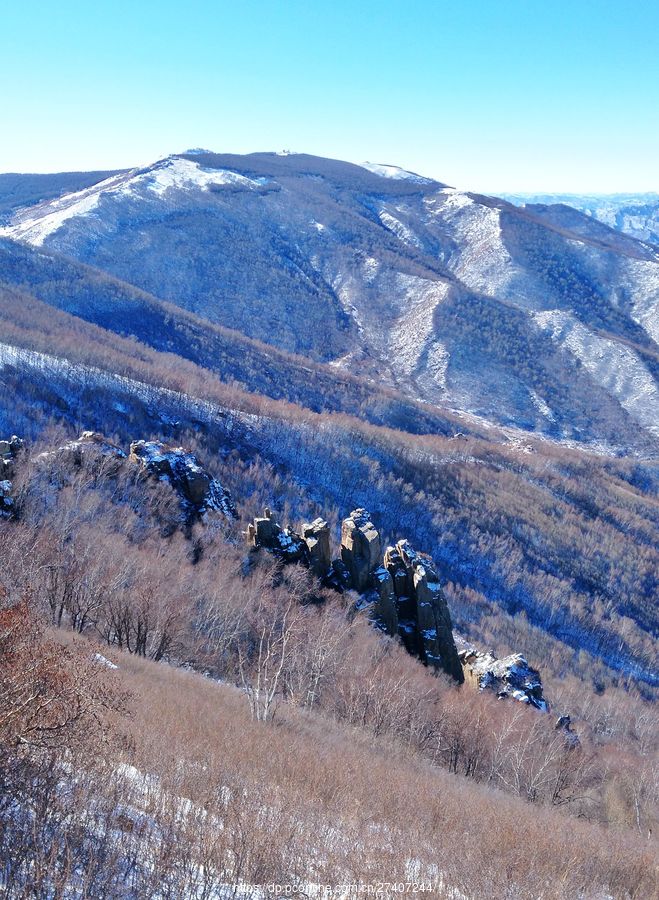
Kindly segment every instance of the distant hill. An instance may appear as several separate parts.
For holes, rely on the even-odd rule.
[[[575,194],[511,194],[503,195],[510,201],[518,205],[523,204],[531,205],[566,204],[611,227],[619,230],[639,240],[650,242],[659,245],[659,193],[650,192],[635,194],[624,193],[618,194],[585,195]]]

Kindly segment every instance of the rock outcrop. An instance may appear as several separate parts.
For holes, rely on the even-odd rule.
[[[558,717],[555,726],[555,730],[561,732],[565,740],[567,746],[571,748],[576,748],[581,744],[578,736],[572,728],[571,716],[566,714]]]
[[[396,547],[388,547],[383,562],[380,536],[367,510],[360,508],[354,510],[342,521],[340,558],[332,561],[328,523],[321,519],[302,525],[302,534],[279,525],[270,509],[266,508],[263,517],[258,517],[248,526],[247,537],[253,547],[267,550],[286,562],[300,562],[308,567],[328,586],[340,592],[351,589],[360,594],[365,603],[373,603],[374,618],[390,636],[400,637],[407,650],[432,668],[444,670],[460,683],[465,679],[454,641],[448,605],[440,586],[438,575],[431,557],[414,550],[407,541],[399,541]]]
[[[287,563],[302,562],[308,562],[307,548],[302,536],[290,528],[283,528],[278,524],[272,511],[266,506],[263,516],[255,518],[253,524],[248,525],[247,536],[254,548],[264,548]]]
[[[97,432],[83,431],[79,437],[61,446],[55,451],[47,451],[36,458],[40,462],[45,463],[56,458],[66,457],[75,465],[102,458],[105,474],[115,472],[125,465],[138,465],[145,474],[170,485],[178,497],[181,509],[187,524],[196,518],[205,516],[209,511],[217,511],[229,518],[236,518],[235,506],[229,493],[218,480],[211,477],[201,466],[194,455],[181,447],[171,447],[157,441],[136,441],[131,444],[129,454]]]
[[[120,448],[106,439],[101,433],[90,431],[84,431],[78,438],[67,443],[59,448],[58,454],[69,454],[74,463],[81,464],[85,458],[100,455],[110,460],[121,461],[127,459],[127,454]]]
[[[400,637],[409,651],[418,656],[428,665],[445,671],[457,681],[462,683],[464,676],[453,636],[452,624],[448,604],[441,588],[439,577],[431,557],[414,549],[407,540],[401,540],[393,547],[387,547],[384,559],[384,569],[390,577],[387,583],[383,574],[379,576],[379,603],[382,617],[390,634],[396,620]]]
[[[381,549],[379,533],[371,521],[369,513],[364,509],[360,508],[352,511],[349,517],[343,520],[341,532],[341,559],[350,575],[353,589],[362,593],[372,586],[372,577],[375,570],[381,563]]]
[[[466,682],[480,691],[493,691],[501,699],[511,698],[534,707],[544,712],[550,709],[543,695],[543,688],[539,672],[531,667],[521,654],[514,654],[498,659],[492,651],[484,653],[466,645],[458,654],[463,668]]]
[[[211,477],[199,464],[195,456],[181,447],[170,447],[158,441],[136,441],[131,444],[128,460],[141,466],[148,474],[161,481],[169,483],[178,495],[184,512],[193,515],[203,516],[211,510],[219,511],[229,518],[236,518],[236,511],[231,496],[218,480]]]
[[[13,485],[11,481],[7,479],[3,479],[0,483],[0,517],[6,518],[10,516],[13,511],[14,503],[12,492]]]
[[[15,471],[15,461],[23,449],[23,441],[14,435],[8,440],[0,440],[0,517],[7,518],[14,512],[13,483]]]
[[[277,521],[272,511],[266,507],[262,517],[258,517],[249,525],[246,533],[249,541],[254,548],[264,548],[287,563],[299,562],[309,567],[318,578],[325,582],[329,579],[332,564],[331,560],[330,531],[327,522],[319,518],[310,523],[303,523],[301,534],[290,527],[283,528]]]
[[[330,531],[328,523],[321,518],[317,518],[311,523],[305,523],[302,527],[302,538],[306,546],[309,560],[309,566],[316,576],[322,579],[327,577],[331,567],[331,554]]]

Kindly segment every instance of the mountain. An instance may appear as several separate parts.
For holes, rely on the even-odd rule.
[[[503,200],[461,191],[391,166],[361,166],[299,154],[213,154],[202,151],[168,157],[146,168],[120,173],[83,189],[16,211],[3,231],[5,237],[95,268],[188,314],[284,352],[319,363],[474,422],[489,423],[604,448],[653,452],[659,432],[659,251],[580,214],[517,207]],[[150,341],[118,302],[112,313],[112,330]],[[22,277],[21,287],[32,290],[29,276]]]
[[[238,500],[242,522],[266,505],[310,522],[320,511],[331,523],[349,508],[368,507],[385,540],[399,539],[401,532],[415,544],[431,550],[448,590],[452,613],[461,635],[509,652],[542,653],[544,670],[614,681],[624,675],[651,686],[658,682],[654,649],[659,563],[657,504],[659,477],[656,458],[621,459],[526,436],[518,430],[474,425],[458,431],[461,420],[409,405],[389,394],[368,393],[350,410],[351,380],[336,395],[339,409],[310,410],[294,366],[281,369],[300,396],[297,403],[242,389],[213,370],[169,350],[157,350],[50,305],[17,288],[0,285],[0,429],[34,440],[55,423],[76,431],[93,428],[126,443],[136,436],[197,443],[220,469],[215,472]],[[317,391],[338,389],[320,367],[306,374]],[[267,365],[267,354],[261,350],[260,364]],[[378,424],[375,416],[391,419]]]
[[[504,194],[505,198],[514,204],[527,206],[565,204],[578,210],[610,227],[623,232],[639,240],[659,245],[659,194],[655,192],[633,194],[627,193],[609,194]]]
[[[92,172],[71,172],[48,174],[33,174],[11,173],[0,174],[0,224],[8,221],[16,209],[55,199],[64,194],[85,189],[118,173],[117,171],[96,171]]]

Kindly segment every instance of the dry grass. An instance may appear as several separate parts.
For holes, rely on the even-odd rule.
[[[320,714],[287,707],[274,727],[251,721],[244,698],[236,688],[122,654],[117,657],[125,686],[136,692],[130,729],[135,747],[127,759],[141,770],[159,774],[163,788],[217,811],[217,790],[223,785],[242,792],[246,811],[260,806],[248,844],[255,852],[264,833],[255,825],[265,809],[271,878],[308,878],[321,881],[409,880],[410,860],[417,860],[428,876],[437,866],[448,884],[470,897],[596,897],[607,891],[611,896],[652,897],[657,888],[656,845],[626,832],[568,819],[553,810],[536,808],[487,787],[456,778],[411,756],[387,741],[376,741],[363,731],[342,726]],[[290,860],[291,840],[295,848],[294,860]]]

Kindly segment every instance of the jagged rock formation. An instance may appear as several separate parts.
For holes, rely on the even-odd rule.
[[[137,441],[130,444],[129,461],[142,466],[146,472],[159,480],[169,483],[179,496],[183,508],[186,513],[203,516],[210,510],[219,511],[229,518],[236,518],[236,510],[229,492],[222,486],[218,480],[211,477],[199,464],[195,456],[180,447],[169,447],[158,441]]]
[[[306,547],[303,537],[290,528],[283,528],[277,523],[273,512],[266,506],[263,517],[255,518],[253,524],[248,525],[247,536],[255,548],[264,548],[288,563],[299,562],[307,562]]]
[[[15,461],[23,448],[23,441],[14,435],[8,440],[0,440],[0,517],[8,517],[13,512],[14,500],[12,495]]]
[[[330,538],[329,525],[319,517],[311,523],[302,524],[302,534],[289,527],[283,528],[278,524],[273,512],[266,506],[263,517],[258,517],[249,525],[246,534],[253,548],[264,548],[287,563],[300,562],[309,567],[320,580],[326,581],[329,577],[331,565]]]
[[[491,690],[501,699],[511,698],[530,705],[546,713],[550,708],[543,695],[543,688],[539,672],[530,667],[526,659],[520,654],[512,654],[499,660],[492,651],[483,653],[470,646],[460,649],[459,656],[463,668],[466,682],[480,691]]]
[[[401,540],[393,547],[387,547],[384,559],[384,571],[389,577],[388,582],[383,573],[378,572],[379,604],[389,634],[399,634],[408,651],[419,656],[427,665],[443,669],[457,681],[462,682],[464,677],[453,636],[452,625],[448,605],[441,588],[438,575],[431,557],[417,551],[405,540]],[[392,629],[397,622],[397,630]]]
[[[59,448],[58,453],[68,453],[76,464],[81,464],[86,456],[99,454],[106,458],[118,461],[124,460],[128,457],[123,450],[110,442],[101,433],[90,431],[83,431],[79,438],[71,441]]]
[[[352,511],[350,515],[342,521],[341,538],[341,559],[350,575],[352,588],[359,592],[363,592],[372,586],[372,574],[380,564],[381,550],[379,534],[370,519],[370,514],[364,509],[360,508]]]
[[[317,518],[311,523],[305,523],[302,527],[303,539],[307,549],[310,568],[318,578],[325,578],[330,570],[331,562],[330,530],[327,522],[321,518]]]
[[[331,560],[330,537],[328,523],[321,519],[302,526],[302,534],[279,525],[270,509],[266,508],[263,517],[256,518],[248,527],[246,534],[253,547],[266,549],[286,562],[300,562],[310,567],[326,585],[340,591],[351,589],[361,594],[366,601],[372,602],[377,619],[388,634],[401,638],[407,650],[431,667],[444,670],[460,683],[465,680],[453,637],[450,615],[432,559],[428,555],[417,552],[405,540],[387,549],[383,565],[380,536],[367,510],[360,508],[354,510],[342,521],[340,559]]]
[[[200,465],[194,455],[180,447],[170,447],[158,441],[136,441],[131,444],[129,455],[98,432],[84,431],[77,439],[67,442],[56,450],[40,454],[36,459],[44,463],[56,457],[67,456],[74,465],[80,465],[87,459],[103,458],[104,464],[111,463],[111,470],[117,469],[125,463],[137,465],[149,476],[169,484],[178,496],[182,512],[188,524],[195,518],[202,517],[211,510],[218,511],[230,518],[236,518],[235,506],[229,493],[218,480],[211,477]]]

